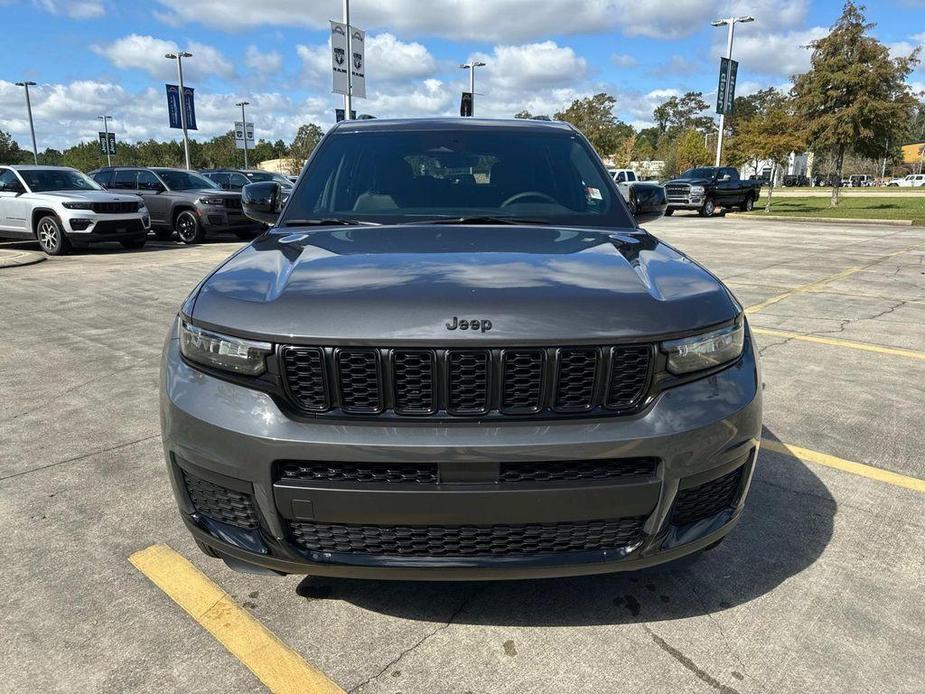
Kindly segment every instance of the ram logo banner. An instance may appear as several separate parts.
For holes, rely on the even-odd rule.
[[[351,71],[352,89],[351,94],[355,97],[366,98],[365,79],[365,32],[351,26],[351,38],[350,54],[348,63],[347,36],[347,27],[342,23],[331,21],[331,41],[332,57],[333,93],[347,94],[348,84],[348,67]]]
[[[180,110],[179,88],[177,85],[165,84],[166,89],[168,108],[169,124],[169,128],[182,129]],[[194,99],[194,89],[189,87],[184,87],[186,118],[187,130],[197,130]]]

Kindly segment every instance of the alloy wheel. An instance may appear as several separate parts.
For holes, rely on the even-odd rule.
[[[57,226],[53,221],[46,219],[41,222],[39,226],[39,243],[43,250],[48,253],[53,253],[58,247],[60,243],[60,231]]]

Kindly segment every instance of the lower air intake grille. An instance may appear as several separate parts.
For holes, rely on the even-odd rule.
[[[499,481],[504,483],[621,479],[648,479],[655,475],[658,462],[658,458],[627,458],[610,460],[566,461],[544,462],[501,462]]]
[[[436,484],[438,477],[438,469],[435,463],[399,463],[377,464],[326,462],[296,462],[284,461],[279,464],[279,480],[284,481],[365,483]]]
[[[684,525],[708,518],[723,510],[732,506],[737,499],[743,467],[741,467],[721,477],[691,488],[679,491],[675,500],[672,513],[672,523],[676,525]]]
[[[518,556],[624,548],[641,540],[644,517],[622,519],[563,523],[477,526],[385,526],[320,524],[305,522],[290,522],[291,538],[302,551],[360,554],[378,556],[448,557],[479,556]]]
[[[188,494],[196,512],[213,520],[225,523],[246,529],[255,529],[258,525],[256,512],[251,495],[226,488],[194,476],[186,471],[182,471],[183,480]]]

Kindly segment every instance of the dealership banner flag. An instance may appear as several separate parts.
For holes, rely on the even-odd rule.
[[[365,31],[351,27],[351,48],[349,56],[347,49],[347,26],[342,23],[331,21],[331,43],[332,57],[333,93],[347,94],[348,88],[348,68],[351,72],[352,88],[352,96],[366,98],[365,79]]]
[[[182,128],[180,109],[179,87],[176,85],[166,84],[167,101],[168,105],[169,127],[178,129]],[[197,130],[194,99],[194,88],[184,86],[184,96],[187,126],[187,130]]]

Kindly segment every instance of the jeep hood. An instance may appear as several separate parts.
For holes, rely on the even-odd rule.
[[[571,343],[665,335],[694,330],[732,319],[742,309],[718,280],[694,262],[648,234],[539,226],[397,226],[351,227],[266,234],[230,258],[203,283],[191,309],[194,322],[248,336],[279,340],[291,339],[380,344],[415,341],[433,344],[506,342]],[[447,330],[446,323],[454,318],[491,321],[492,329],[487,334]]]

